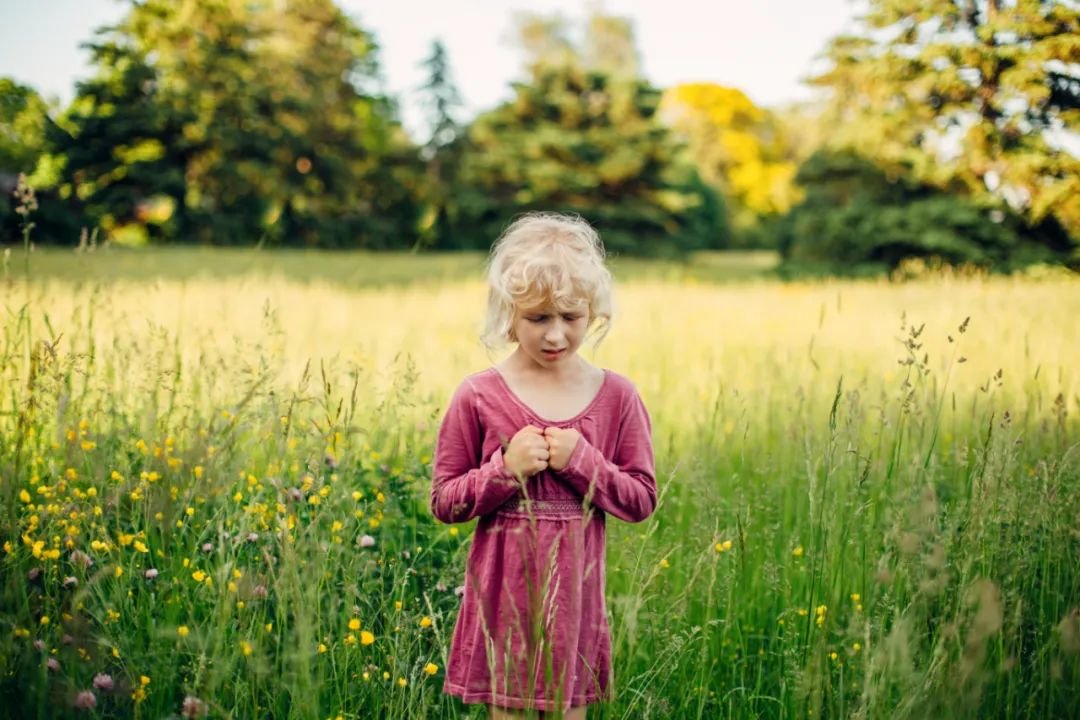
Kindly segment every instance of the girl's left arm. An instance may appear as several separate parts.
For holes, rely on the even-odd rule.
[[[650,418],[641,397],[634,391],[620,419],[617,442],[613,458],[609,460],[582,436],[578,440],[566,466],[558,474],[579,493],[589,499],[592,504],[607,513],[628,522],[640,522],[650,516],[656,507],[657,493]]]

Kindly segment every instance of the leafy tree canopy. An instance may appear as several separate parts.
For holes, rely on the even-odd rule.
[[[1080,160],[1064,148],[1080,141],[1080,9],[1068,0],[871,0],[856,32],[834,39],[825,53],[832,67],[815,81],[832,91],[832,103],[825,122],[835,129],[835,146],[847,146],[889,168],[910,168],[921,180],[977,200],[988,199],[1018,212],[1031,227],[1052,216],[1080,244]]]

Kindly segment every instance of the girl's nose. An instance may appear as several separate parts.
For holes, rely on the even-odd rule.
[[[550,343],[554,344],[560,342],[565,335],[565,329],[560,321],[553,322],[545,334],[545,340]]]

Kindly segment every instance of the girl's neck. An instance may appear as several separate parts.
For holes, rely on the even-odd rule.
[[[562,383],[576,381],[593,369],[587,361],[576,353],[554,366],[545,367],[538,364],[529,357],[520,346],[497,367],[505,373],[525,377],[543,382]]]

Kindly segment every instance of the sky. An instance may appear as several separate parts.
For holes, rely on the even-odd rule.
[[[821,65],[817,57],[830,37],[850,28],[857,6],[852,0],[609,0],[602,2],[572,0],[339,0],[339,5],[377,38],[386,90],[400,99],[404,124],[415,137],[427,132],[421,109],[414,99],[426,76],[421,62],[429,55],[432,41],[441,38],[448,51],[451,73],[465,104],[463,121],[511,96],[510,82],[521,75],[523,58],[510,41],[514,12],[559,13],[572,22],[583,20],[593,8],[632,20],[644,77],[660,88],[686,82],[710,82],[738,88],[758,105],[771,106],[812,98],[814,92],[800,81]],[[78,46],[92,37],[95,28],[119,20],[129,3],[121,0],[0,0],[0,76],[8,76],[63,104],[73,97],[75,81],[89,76],[88,53]]]

